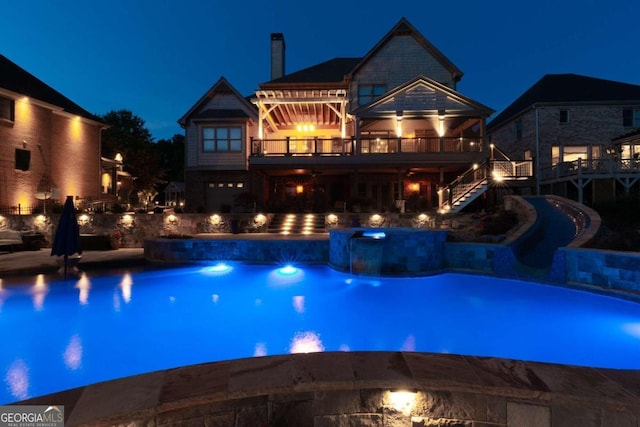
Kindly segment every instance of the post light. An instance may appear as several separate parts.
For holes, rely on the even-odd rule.
[[[444,127],[445,114],[445,110],[439,110],[438,113],[438,121],[439,119],[438,126],[438,133],[440,137],[444,137],[445,134]]]
[[[398,138],[402,137],[402,121],[403,113],[402,111],[398,111],[396,114],[396,135]]]
[[[296,193],[299,194],[303,193],[304,189],[303,185],[297,185],[296,188]]]

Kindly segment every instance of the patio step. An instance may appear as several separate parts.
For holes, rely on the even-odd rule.
[[[287,234],[303,234],[326,233],[324,214],[275,214],[269,223],[267,231],[270,233]]]

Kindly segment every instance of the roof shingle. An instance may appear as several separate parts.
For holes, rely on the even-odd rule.
[[[531,87],[487,124],[489,129],[495,128],[506,122],[514,116],[535,104],[546,103],[605,103],[640,102],[640,86],[631,84],[573,74],[547,74]]]
[[[56,106],[62,108],[65,112],[95,121],[100,122],[100,119],[73,102],[60,93],[14,63],[4,56],[0,54],[0,88],[31,98],[39,100]]]
[[[343,83],[346,75],[352,71],[361,60],[363,58],[335,58],[319,64],[298,71],[262,84],[260,86],[273,84],[306,83],[314,84],[315,83]]]

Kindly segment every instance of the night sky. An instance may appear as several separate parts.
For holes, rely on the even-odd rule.
[[[156,140],[165,139],[183,131],[176,122],[222,75],[244,95],[250,95],[261,83],[269,80],[270,33],[284,32],[286,47],[286,72],[290,73],[336,57],[362,57],[404,16],[465,74],[457,87],[459,92],[499,112],[543,76],[550,73],[573,73],[640,85],[640,0],[611,0],[517,1],[513,0],[405,1],[343,1],[303,2],[299,0],[242,1],[220,0],[201,1],[193,0],[0,0],[0,53],[94,114],[103,114],[111,110],[128,109],[143,119]]]

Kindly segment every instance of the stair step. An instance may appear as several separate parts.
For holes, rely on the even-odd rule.
[[[272,217],[267,229],[267,232],[271,233],[288,234],[304,234],[325,233],[325,220],[324,215],[308,214],[277,214]]]

